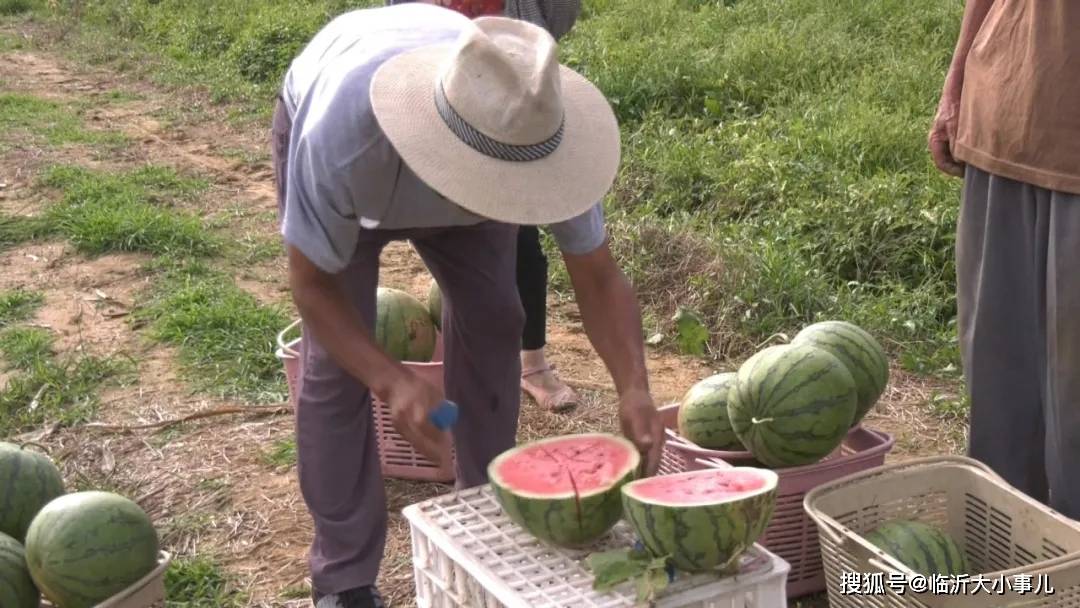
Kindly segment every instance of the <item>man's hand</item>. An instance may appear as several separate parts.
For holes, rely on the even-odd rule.
[[[434,426],[430,419],[431,414],[444,399],[443,392],[405,368],[403,373],[389,385],[388,393],[384,396],[390,408],[395,428],[412,446],[436,464],[446,464],[441,462],[448,435]]]
[[[928,146],[934,162],[938,169],[947,174],[962,178],[964,171],[963,165],[952,156],[951,145],[956,139],[958,128],[958,118],[959,96],[958,92],[946,91],[943,95],[928,138]]]
[[[636,445],[642,456],[644,467],[644,476],[653,476],[657,471],[665,438],[665,427],[649,393],[642,391],[629,391],[620,398],[619,410],[622,433]]]

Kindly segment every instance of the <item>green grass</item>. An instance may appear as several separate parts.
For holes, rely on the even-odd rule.
[[[131,362],[121,359],[103,358],[83,355],[61,359],[35,360],[22,371],[8,379],[0,392],[0,437],[11,435],[37,427],[46,422],[68,425],[84,422],[90,419],[99,405],[98,391],[101,386],[132,371]]]
[[[0,213],[0,251],[28,242],[45,238],[55,234],[55,228],[46,218],[33,216],[16,216]]]
[[[0,353],[9,369],[19,369],[23,370],[32,369],[50,360],[53,356],[53,337],[48,330],[36,327],[11,327],[0,331]]]
[[[155,340],[178,347],[180,360],[189,379],[200,389],[225,397],[237,397],[252,401],[269,403],[282,401],[286,393],[282,365],[274,355],[274,337],[289,322],[283,308],[262,305],[250,294],[234,284],[229,275],[199,262],[173,263],[160,261],[153,267],[162,274],[134,315],[136,323],[147,324],[149,335]]]
[[[0,16],[11,16],[29,12],[42,6],[42,2],[35,0],[0,0]]]
[[[126,173],[100,173],[73,166],[58,166],[48,170],[41,180],[42,186],[59,190],[61,198],[47,210],[46,217],[51,225],[84,253],[99,254],[114,252],[140,252],[152,254],[209,255],[220,250],[220,242],[206,231],[200,218],[175,208],[176,201],[192,196],[205,188],[205,182],[179,176],[169,168],[148,166]]]
[[[114,146],[123,145],[126,141],[123,135],[115,132],[90,130],[85,127],[77,109],[57,102],[19,93],[0,93],[0,133],[3,133],[0,150],[4,149],[22,137],[40,138],[46,144],[55,146],[69,143]]]
[[[926,134],[957,35],[963,7],[962,0],[882,0],[878,2],[799,0],[748,0],[716,2],[689,0],[591,0],[560,50],[563,60],[592,79],[610,100],[622,125],[623,166],[607,205],[616,252],[641,291],[651,331],[671,332],[670,315],[679,304],[700,311],[711,325],[713,354],[736,359],[747,356],[754,345],[779,332],[790,333],[819,318],[845,318],[868,328],[907,369],[957,378],[953,248],[960,183],[936,172],[925,148]],[[318,0],[300,5],[282,0],[255,0],[235,6],[207,0],[104,0],[88,7],[82,45],[113,66],[141,65],[168,84],[206,86],[214,101],[230,101],[235,112],[265,119],[290,58],[323,23],[349,8],[380,4],[381,0]],[[568,288],[562,269],[554,264],[554,288]],[[694,264],[672,254],[692,250]]]
[[[233,588],[228,578],[219,564],[207,557],[178,558],[171,563],[165,574],[166,598],[166,608],[239,608],[245,605],[245,599],[242,593]]]
[[[43,293],[19,289],[0,292],[0,328],[31,318],[44,303],[44,297]]]
[[[275,442],[271,448],[263,452],[261,456],[262,462],[274,468],[287,468],[296,464],[297,460],[297,456],[295,439],[291,438],[287,438]]]

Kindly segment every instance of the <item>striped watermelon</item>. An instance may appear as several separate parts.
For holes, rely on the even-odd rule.
[[[851,373],[856,383],[858,403],[853,426],[861,422],[863,418],[874,406],[882,394],[888,382],[890,373],[888,359],[881,345],[867,332],[854,324],[843,321],[825,321],[808,326],[798,333],[791,342],[795,344],[809,344],[826,350],[841,360]]]
[[[0,533],[0,608],[38,608],[40,604],[40,593],[35,586],[27,568],[24,548],[18,541],[8,535]]]
[[[407,293],[396,289],[379,287],[377,293],[376,341],[388,354],[399,361],[420,362],[429,362],[433,356],[436,342],[436,331],[426,307],[418,299]]]
[[[968,574],[968,565],[966,556],[946,532],[936,527],[922,522],[909,520],[893,520],[882,525],[865,536],[867,540],[914,571],[928,577],[936,574],[946,576]]]
[[[803,344],[769,346],[751,357],[740,367],[728,404],[729,415],[736,434],[757,460],[769,467],[782,468],[814,463],[830,453],[840,445],[851,426],[857,406],[857,393],[854,379],[840,360],[825,350]]]
[[[606,535],[623,515],[619,491],[622,485],[633,479],[640,464],[640,454],[632,443],[624,438],[608,434],[594,433],[553,437],[513,448],[501,454],[490,463],[488,473],[494,495],[508,517],[536,537],[553,545],[571,548],[586,546]]]
[[[436,281],[432,280],[429,290],[427,300],[428,311],[432,321],[436,327],[441,330],[442,314],[442,300],[441,291]]]
[[[90,491],[67,494],[49,503],[34,519],[27,534],[26,556],[31,576],[44,596],[63,608],[89,608],[122,591],[148,574],[156,567],[159,553],[159,539],[150,518],[139,506],[127,498],[107,492]]]
[[[733,564],[763,534],[775,509],[778,475],[770,470],[745,467],[723,469],[707,469],[642,479],[626,484],[622,490],[624,512],[648,551],[655,557],[670,556],[670,564],[686,572],[722,570]]]
[[[713,375],[702,380],[690,388],[684,396],[678,410],[677,422],[679,433],[682,437],[702,448],[714,450],[744,450],[743,446],[731,425],[727,409],[729,391],[737,375],[732,372]]]
[[[26,533],[34,516],[50,501],[64,493],[64,483],[60,473],[53,461],[46,455],[6,442],[0,442],[0,533],[10,536],[21,543],[25,541]]]

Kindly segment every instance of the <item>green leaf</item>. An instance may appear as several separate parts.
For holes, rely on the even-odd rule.
[[[678,341],[680,348],[684,353],[694,355],[704,355],[709,336],[708,330],[702,318],[696,313],[685,308],[680,307],[673,318],[678,332]]]
[[[621,583],[634,578],[644,573],[648,565],[637,553],[629,549],[619,549],[591,554],[586,560],[586,565],[595,573],[593,588],[598,591],[605,592],[610,590]]]

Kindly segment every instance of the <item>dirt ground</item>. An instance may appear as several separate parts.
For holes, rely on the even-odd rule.
[[[138,378],[105,394],[98,419],[111,427],[43,428],[28,435],[49,447],[70,479],[118,489],[139,501],[160,525],[168,549],[179,555],[202,553],[217,556],[251,598],[251,606],[307,606],[306,600],[283,600],[284,592],[302,590],[307,576],[305,554],[312,528],[298,490],[294,468],[276,469],[265,462],[261,454],[293,432],[288,409],[269,407],[257,412],[216,416],[162,429],[121,429],[117,426],[144,425],[207,410],[246,405],[211,399],[194,392],[179,378],[175,352],[149,343],[128,323],[128,312],[149,279],[140,272],[141,256],[111,255],[88,260],[62,241],[33,242],[0,254],[0,289],[27,287],[45,292],[45,305],[33,321],[56,332],[59,350],[128,355],[138,363]],[[268,128],[242,129],[223,119],[225,109],[209,107],[197,94],[158,90],[150,84],[67,61],[48,51],[4,52],[0,58],[0,92],[15,92],[64,101],[102,101],[84,115],[90,127],[126,133],[132,143],[108,155],[81,145],[54,150],[19,145],[0,154],[0,211],[31,214],[44,203],[30,186],[41,168],[61,160],[93,167],[127,168],[150,162],[176,167],[181,173],[202,175],[213,183],[210,191],[192,203],[192,209],[209,221],[224,221],[237,239],[276,239],[277,229],[273,179],[267,151]],[[573,302],[554,302],[550,324],[550,356],[563,377],[580,390],[586,402],[569,416],[544,413],[524,397],[520,439],[591,429],[615,430],[614,395],[609,377],[577,321]],[[866,425],[892,433],[898,440],[889,460],[961,449],[963,433],[926,414],[924,405],[932,395],[949,389],[895,370],[890,388]],[[399,512],[407,505],[448,490],[442,485],[388,480],[390,529],[379,585],[392,606],[414,606],[408,530]],[[694,359],[650,350],[648,357],[655,397],[660,404],[676,401],[694,382],[718,370]],[[423,296],[430,279],[410,247],[397,243],[384,253],[381,283]],[[237,283],[265,302],[288,302],[283,257],[236,270]],[[127,93],[123,102],[106,101],[115,90]]]

